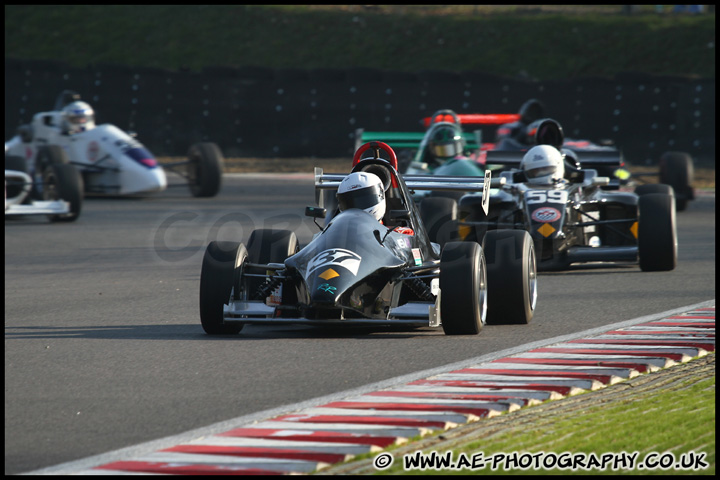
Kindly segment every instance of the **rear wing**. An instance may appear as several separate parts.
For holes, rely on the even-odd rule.
[[[367,131],[362,128],[357,128],[355,134],[355,150],[367,142],[376,141],[384,142],[394,149],[419,149],[426,132],[404,132],[382,131]],[[482,134],[480,130],[470,132],[463,132],[463,136],[465,140],[466,149],[471,150],[479,150],[482,143]]]
[[[451,176],[433,175],[403,175],[402,177],[408,190],[458,191],[466,191],[480,192],[484,190],[485,178],[489,181],[490,188],[498,188],[506,184],[506,178],[492,178],[489,170],[484,178],[476,177]],[[338,189],[340,182],[349,174],[345,173],[324,173],[322,168],[315,167],[314,171],[315,185],[315,189]]]
[[[448,114],[444,114],[442,110],[438,114],[421,119],[421,123],[426,130],[434,123],[445,122],[458,123],[462,125],[500,125],[514,122],[520,120],[520,115],[516,113],[510,114],[455,114],[448,111]],[[366,131],[360,127],[356,131],[356,151],[362,144],[372,141],[380,141],[389,145],[394,149],[418,149],[426,132]],[[482,149],[482,134],[481,130],[471,132],[464,132],[463,135],[467,149],[473,151]]]
[[[521,118],[519,114],[456,114],[459,119],[461,124],[466,125],[500,125],[517,121]],[[438,116],[435,122],[442,121],[453,121],[451,115],[447,115],[443,116]],[[429,127],[433,117],[426,117],[422,119],[422,123],[426,128]]]
[[[591,168],[621,166],[624,164],[621,152],[617,151],[583,151],[573,150],[577,155],[582,168]],[[519,166],[520,163],[525,153],[524,151],[509,151],[491,150],[486,152],[486,164],[500,165]]]
[[[483,207],[487,214],[490,188],[499,188],[506,184],[506,177],[492,178],[491,171],[486,170],[484,178],[474,177],[429,175],[403,175],[402,178],[409,191],[421,190],[442,191],[475,192],[483,192]],[[324,173],[322,168],[314,167],[315,198],[318,206],[324,207],[323,202],[322,190],[337,189],[347,174],[333,173]]]

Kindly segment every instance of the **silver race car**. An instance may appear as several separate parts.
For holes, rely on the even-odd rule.
[[[488,151],[487,162],[510,168],[499,175],[506,182],[489,196],[489,209],[483,206],[484,199],[477,194],[464,195],[455,205],[436,205],[435,224],[428,226],[436,241],[469,240],[477,242],[498,229],[517,229],[529,232],[533,240],[539,270],[564,270],[573,264],[594,263],[636,263],[644,271],[666,271],[674,269],[677,263],[677,243],[675,193],[670,185],[662,184],[648,184],[637,186],[634,192],[604,189],[612,180],[597,174],[596,167],[608,168],[621,165],[618,151],[567,152],[563,147],[562,134],[556,121],[548,120],[539,127],[547,131],[545,137],[550,143],[537,145],[526,151]]]

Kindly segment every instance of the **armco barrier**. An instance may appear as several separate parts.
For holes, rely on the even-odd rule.
[[[420,131],[420,119],[440,109],[452,109],[459,113],[514,113],[528,98],[537,98],[546,105],[548,115],[562,123],[567,137],[615,141],[632,163],[655,163],[663,151],[685,150],[698,159],[715,162],[715,79],[694,79],[626,73],[611,79],[599,78],[541,82],[495,77],[479,72],[452,72],[428,70],[415,73],[397,72],[367,68],[302,70],[255,67],[211,67],[200,73],[109,65],[78,69],[56,62],[5,59],[5,138],[10,138],[20,124],[28,123],[34,113],[52,109],[57,95],[66,88],[78,91],[96,110],[97,121],[137,132],[140,140],[157,155],[184,155],[191,142],[212,141],[220,145],[226,156],[291,157],[336,157],[352,155],[355,129]],[[492,140],[492,128],[482,131],[488,141]]]

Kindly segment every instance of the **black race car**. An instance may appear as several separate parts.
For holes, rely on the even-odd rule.
[[[518,168],[525,155],[522,151],[488,151],[488,163],[504,165],[510,169],[499,173],[506,181],[489,195],[489,209],[482,208],[482,197],[476,194],[464,195],[455,207],[445,200],[435,199],[435,222],[428,227],[434,234],[433,241],[471,240],[477,242],[498,229],[517,229],[529,232],[533,239],[539,270],[565,270],[573,264],[590,262],[637,263],[643,271],[666,271],[674,269],[677,263],[677,243],[675,197],[671,186],[663,184],[649,184],[638,186],[634,192],[603,189],[610,183],[610,178],[598,176],[596,167],[609,168],[620,165],[620,154],[615,151],[596,151],[577,154],[577,158],[559,153],[564,141],[556,121],[548,120],[539,127],[545,131],[545,139],[552,140],[550,145],[565,162],[563,179],[542,185],[531,182],[524,170]],[[444,216],[439,213],[443,209],[447,212]]]
[[[351,208],[336,212],[324,209],[322,193],[335,191],[346,174],[327,174],[315,168],[316,206],[306,208],[306,215],[318,219],[328,217],[327,222],[308,244],[301,248],[294,231],[262,229],[253,231],[246,243],[213,241],[208,246],[203,260],[200,283],[200,319],[207,334],[237,334],[247,324],[270,324],[293,323],[321,325],[420,326],[442,327],[446,334],[477,334],[485,324],[528,323],[533,316],[537,299],[536,263],[530,234],[519,230],[497,230],[485,236],[482,247],[476,242],[449,242],[442,247],[431,242],[411,195],[410,189],[484,191],[484,183],[441,181],[432,176],[406,183],[397,170],[397,159],[393,150],[382,142],[370,142],[357,149],[351,172],[372,172],[383,180],[387,209],[381,223],[363,209]],[[368,149],[374,149],[374,157],[361,158]],[[396,227],[402,227],[411,234],[397,232]],[[380,157],[380,150],[389,156],[389,161]]]
[[[669,185],[673,188],[678,212],[685,210],[689,201],[694,200],[695,194],[693,185],[694,167],[692,156],[686,152],[674,151],[664,152],[659,159],[657,172],[631,173],[620,150],[608,139],[598,142],[582,139],[572,139],[563,137],[561,141],[563,150],[568,154],[585,158],[589,155],[606,154],[619,158],[618,162],[610,164],[600,164],[595,167],[600,176],[607,176],[611,181],[602,189],[609,190],[635,188],[649,183],[642,177],[649,176],[658,176],[660,183]],[[533,146],[543,143],[551,143],[546,139],[538,141],[538,136],[548,135],[540,131],[541,125],[546,125],[548,120],[543,104],[535,99],[530,99],[522,105],[515,121],[501,125],[497,129],[492,149],[506,151],[526,151]],[[471,117],[466,115],[459,115],[461,121],[468,122]],[[562,131],[560,126],[560,136]]]

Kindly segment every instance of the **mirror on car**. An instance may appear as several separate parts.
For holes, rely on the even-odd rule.
[[[314,218],[324,218],[326,217],[327,209],[325,208],[314,206],[307,206],[305,210],[305,216],[311,217]]]

